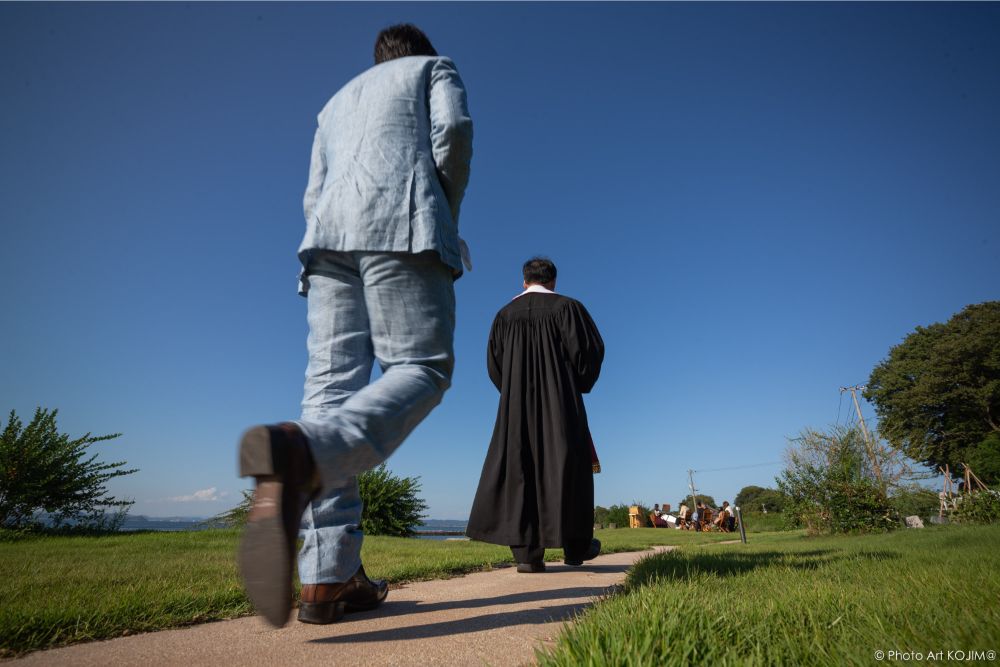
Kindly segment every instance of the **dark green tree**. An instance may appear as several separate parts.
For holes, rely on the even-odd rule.
[[[711,495],[695,494],[695,503],[700,502],[704,503],[707,507],[715,509],[719,506]],[[694,511],[696,506],[692,506],[692,500],[690,494],[680,499],[673,509],[675,511],[679,510],[681,504],[687,505],[689,507]]]
[[[968,464],[974,473],[986,484],[990,486],[1000,485],[1000,434],[992,433],[975,447],[967,450],[964,462]]]
[[[92,444],[117,438],[122,434],[93,436],[89,433],[75,439],[58,432],[56,420],[57,411],[38,408],[27,428],[12,410],[0,436],[0,527],[25,528],[39,525],[38,515],[44,512],[55,527],[70,526],[99,529],[116,527],[133,501],[121,500],[107,494],[106,484],[110,479],[134,473],[137,469],[122,469],[126,462],[100,463],[96,454],[87,457],[87,448]],[[110,519],[107,514],[108,508],[117,510]]]
[[[987,438],[1000,432],[1000,300],[968,306],[946,322],[918,328],[890,351],[888,357],[872,371],[864,397],[872,402],[879,417],[879,429],[882,435],[912,458],[933,469],[948,464],[956,475],[962,473],[959,464],[976,457],[976,452],[982,445],[987,450],[981,455],[989,458],[993,446]],[[1000,482],[1000,478],[982,475],[979,470],[972,468],[986,484]]]
[[[734,504],[746,512],[762,512],[764,507],[770,513],[783,511],[788,499],[784,494],[775,489],[751,485],[743,488],[737,495]]]

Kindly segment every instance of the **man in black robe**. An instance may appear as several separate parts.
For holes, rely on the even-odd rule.
[[[599,554],[600,541],[593,539],[593,447],[582,396],[591,390],[598,378],[604,354],[603,341],[587,310],[576,300],[555,293],[556,266],[547,258],[533,258],[524,264],[524,292],[499,311],[492,326],[487,353],[488,375],[501,393],[497,419],[468,524],[467,535],[476,540],[510,546],[521,572],[544,572],[544,548],[563,548],[565,564],[577,566]]]

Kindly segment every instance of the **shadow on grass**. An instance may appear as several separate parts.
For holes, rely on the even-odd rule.
[[[629,576],[627,586],[634,587],[645,585],[656,580],[684,580],[705,575],[717,577],[732,577],[767,568],[787,568],[806,571],[815,571],[839,561],[857,558],[876,561],[889,561],[901,558],[899,553],[891,551],[846,552],[833,549],[812,549],[814,550],[785,552],[778,551],[707,553],[690,554],[681,552],[669,552],[652,556],[636,564]]]

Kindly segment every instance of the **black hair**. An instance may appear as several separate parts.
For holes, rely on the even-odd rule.
[[[427,36],[416,26],[407,23],[394,25],[384,29],[377,35],[374,51],[375,64],[379,64],[397,58],[409,56],[434,56],[438,55]]]
[[[552,261],[546,257],[536,256],[526,261],[523,266],[523,274],[524,282],[528,284],[546,284],[555,281],[557,276],[557,271],[556,267]]]

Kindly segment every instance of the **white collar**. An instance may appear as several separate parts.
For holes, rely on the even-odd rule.
[[[555,294],[555,292],[546,288],[539,284],[531,284],[520,294],[515,297],[515,299],[526,294],[531,293],[538,293]]]

